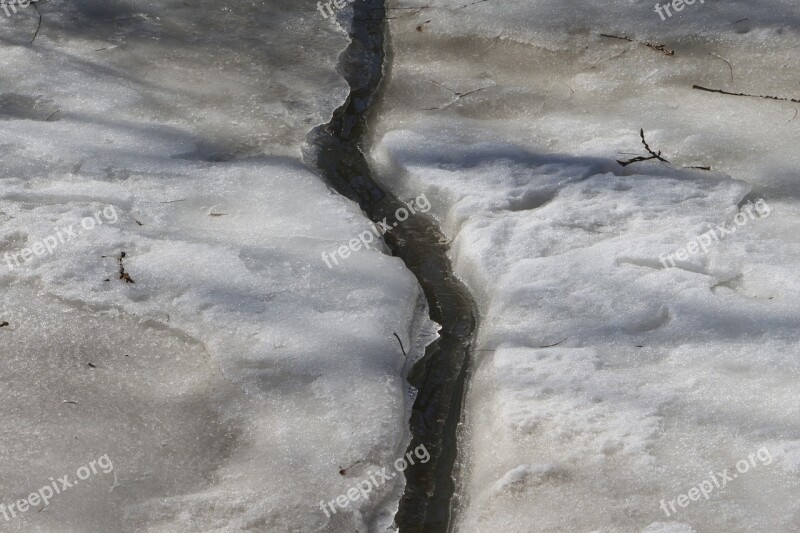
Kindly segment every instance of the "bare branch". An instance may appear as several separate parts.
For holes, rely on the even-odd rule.
[[[665,47],[665,45],[651,43],[647,41],[641,41],[630,38],[626,36],[619,36],[608,34],[601,33],[600,36],[610,38],[632,42],[640,44],[648,47],[654,50],[661,52],[667,56],[674,56],[674,50],[670,50]]]
[[[713,93],[717,93],[726,95],[739,96],[758,98],[782,101],[787,101],[796,103],[800,103],[800,99],[794,99],[786,97],[780,97],[768,95],[758,95],[743,93],[738,93],[730,92],[718,89],[714,89],[701,86],[697,85],[693,85],[692,88],[699,90]]]
[[[616,160],[622,166],[626,166],[633,163],[638,162],[655,159],[666,163],[670,162],[661,156],[661,151],[655,152],[651,149],[645,138],[643,127],[640,131],[641,140],[646,150],[650,155],[646,157],[644,156],[639,156],[626,161]]]

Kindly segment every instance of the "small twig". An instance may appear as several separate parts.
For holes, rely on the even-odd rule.
[[[640,136],[643,144],[645,148],[653,157],[665,162],[669,162],[668,161],[660,157],[661,152],[656,153],[651,149],[646,141],[645,136],[642,128],[641,127],[640,132]]]
[[[729,66],[730,72],[731,83],[735,82],[734,81],[733,70],[731,63],[723,57],[715,53],[709,52],[709,54],[722,60]]]
[[[562,340],[552,344],[541,346],[538,348],[547,348],[557,346],[561,344],[566,341],[568,337],[563,339]]]
[[[730,92],[718,89],[714,89],[701,86],[697,85],[693,85],[692,88],[695,89],[708,92],[736,96],[752,97],[757,98],[774,100],[783,101],[787,101],[796,103],[800,103],[800,99],[794,99],[786,97],[780,97],[768,95],[756,95],[744,93],[738,93]]]
[[[798,115],[798,108],[795,108],[795,113],[793,117],[785,123],[787,124],[795,119]]]
[[[616,36],[614,35],[601,33],[600,36],[622,40],[624,40],[630,42],[635,42],[630,38],[626,36]]]
[[[394,335],[397,339],[400,345],[402,352],[404,356],[408,356],[407,355],[405,351],[401,340],[395,331]]]
[[[186,199],[177,199],[179,200],[175,200],[159,202],[157,203],[166,204],[180,202],[186,201]]]
[[[698,169],[706,171],[710,171],[711,170],[711,166],[689,166],[684,168]]]
[[[345,476],[348,470],[352,468],[361,462],[360,460],[359,460],[354,463],[346,468],[342,468],[340,467],[339,473],[341,474],[339,475]]]
[[[666,163],[670,162],[661,156],[661,151],[655,152],[651,149],[645,138],[643,127],[640,131],[641,140],[645,148],[650,155],[649,157],[639,156],[631,159],[627,161],[616,160],[622,166],[626,166],[633,163],[638,162],[655,159]]]
[[[67,400],[63,400],[62,403],[67,404],[71,404],[78,405],[78,403],[74,401]]]
[[[50,121],[50,119],[54,117],[54,116],[60,112],[60,110],[57,110],[51,114],[47,117],[45,121]]]
[[[5,321],[4,320],[1,324],[0,322],[0,328],[5,327],[10,325],[9,322]]]
[[[125,270],[123,263],[123,260],[126,256],[126,252],[122,251],[118,259],[119,267],[119,279],[131,284],[135,283],[134,281]]]
[[[617,160],[618,163],[623,167],[633,163],[638,162],[654,159],[653,157],[646,157],[641,156],[634,158],[627,161],[623,161]]]
[[[663,53],[668,56],[674,56],[674,50],[670,50],[665,47],[665,45],[651,43],[647,41],[641,41],[630,38],[626,36],[619,36],[608,34],[601,33],[600,36],[621,40],[629,42],[634,42],[648,47],[652,49]]]
[[[665,45],[655,44],[645,41],[640,44],[642,44],[655,50],[663,53],[667,56],[674,56],[674,50],[670,50],[665,47]]]

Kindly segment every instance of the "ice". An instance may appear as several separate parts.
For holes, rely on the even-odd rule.
[[[330,270],[320,256],[370,228],[358,206],[333,193],[301,161],[306,132],[326,120],[347,95],[347,86],[335,70],[337,57],[348,41],[337,22],[322,19],[312,4],[289,2],[97,2],[55,0],[37,5],[43,24],[31,45],[38,18],[32,7],[0,20],[5,42],[0,88],[0,164],[0,322],[4,401],[0,494],[6,506],[105,453],[114,462],[113,474],[97,475],[53,499],[49,505],[0,522],[2,531],[359,531],[382,529],[390,523],[403,487],[399,476],[328,519],[318,502],[329,501],[403,454],[409,440],[407,424],[412,394],[404,377],[436,333],[416,280],[400,261],[378,250],[361,250]],[[47,253],[17,254],[49,243]]]
[[[798,394],[798,291],[798,126],[795,102],[723,95],[692,89],[693,84],[730,91],[798,99],[795,85],[798,7],[787,2],[698,2],[662,23],[650,2],[434,2],[424,9],[416,2],[393,1],[391,77],[375,119],[372,155],[385,184],[401,194],[425,192],[450,239],[455,271],[469,286],[481,307],[481,324],[462,437],[462,504],[458,510],[458,531],[795,531],[800,485],[797,475],[798,411],[790,400]],[[775,460],[757,465],[708,497],[667,514],[659,507],[726,469],[765,448]],[[641,128],[650,147],[671,163],[647,161],[624,166],[617,162],[648,154],[640,138]],[[704,251],[698,248],[701,235],[710,235]]]

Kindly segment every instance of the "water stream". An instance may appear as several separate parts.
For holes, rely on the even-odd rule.
[[[426,354],[412,369],[408,380],[418,391],[410,421],[410,429],[413,437],[409,451],[424,443],[432,458],[425,464],[418,463],[405,471],[407,484],[396,519],[402,533],[422,532],[443,533],[450,530],[455,486],[454,472],[457,458],[457,429],[461,417],[472,339],[476,326],[476,307],[466,287],[454,276],[447,254],[447,241],[432,218],[418,212],[383,236],[393,255],[401,258],[418,279],[428,301],[431,319],[442,325],[439,339],[426,350]],[[356,202],[373,221],[394,220],[394,212],[405,205],[375,181],[364,152],[368,128],[368,111],[378,94],[383,75],[386,57],[385,0],[359,0],[354,3],[354,23],[351,31],[351,43],[339,59],[338,71],[350,84],[350,93],[345,103],[335,111],[330,122],[314,129],[307,136],[306,162],[335,190]]]

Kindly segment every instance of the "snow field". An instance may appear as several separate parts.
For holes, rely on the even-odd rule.
[[[397,9],[391,25],[394,63],[384,103],[375,115],[373,157],[387,184],[400,194],[424,191],[449,237],[456,271],[478,298],[483,318],[461,444],[467,468],[458,531],[795,531],[798,518],[797,411],[789,399],[798,394],[798,281],[797,129],[792,102],[720,95],[692,89],[693,84],[731,91],[796,98],[796,60],[788,51],[797,45],[798,8],[787,3],[710,2],[661,22],[648,2],[487,2],[466,7],[439,1],[420,11]],[[764,447],[775,461],[748,473],[710,497],[666,516],[658,505]],[[710,248],[666,267],[659,260],[719,225],[735,226],[740,208],[763,199],[771,215],[751,220]],[[661,152],[670,164],[649,161],[623,166],[616,161],[648,155],[638,135],[641,127],[651,148]],[[397,1],[393,9],[420,5]],[[629,37],[633,42],[599,34]]]
[[[414,276],[397,260],[375,250],[362,250],[334,272],[325,267],[320,254],[370,228],[356,205],[334,194],[302,164],[301,149],[307,131],[327,119],[348,93],[334,66],[347,37],[337,26],[314,17],[313,7],[289,2],[163,2],[52,2],[40,6],[44,25],[31,46],[32,18],[26,16],[0,21],[6,40],[0,86],[0,162],[0,255],[32,245],[100,210],[113,207],[119,221],[101,225],[13,269],[0,263],[1,347],[5,370],[0,378],[6,397],[1,490],[6,502],[103,453],[115,463],[114,479],[98,478],[69,491],[46,509],[2,524],[7,531],[363,531],[390,523],[402,489],[402,479],[393,480],[329,520],[318,506],[402,454],[408,444],[407,423],[412,396],[404,376],[436,334]],[[404,356],[393,333],[402,339],[409,356]],[[359,461],[345,476],[338,470]]]

